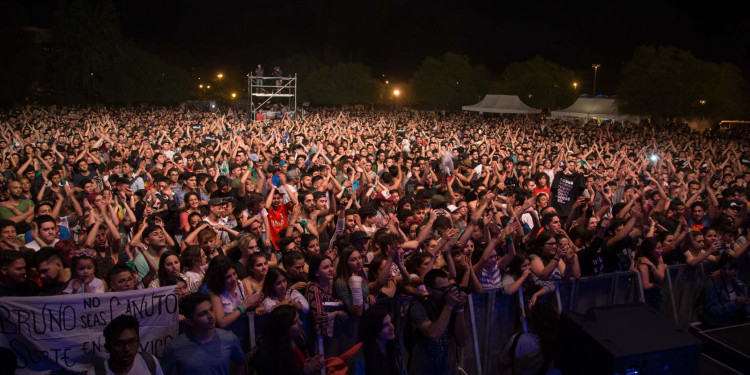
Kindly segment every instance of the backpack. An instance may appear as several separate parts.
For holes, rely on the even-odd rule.
[[[156,375],[156,363],[154,357],[149,353],[145,352],[141,352],[137,354],[139,354],[143,359],[151,375]],[[104,361],[97,363],[94,367],[94,375],[106,375],[106,370]]]

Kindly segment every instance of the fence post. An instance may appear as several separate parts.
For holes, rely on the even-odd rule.
[[[563,310],[562,307],[560,292],[560,281],[556,281],[555,284],[556,284],[555,293],[558,311],[559,311],[561,314]]]
[[[610,304],[614,306],[617,302],[617,289],[618,285],[619,273],[616,273],[613,275],[612,288],[611,300]]]
[[[322,355],[323,360],[325,360],[324,347],[324,340],[323,335],[318,335],[317,338],[318,354]],[[322,375],[326,375],[326,370],[325,365],[324,367],[320,369],[320,374]]]
[[[670,301],[675,325],[679,325],[678,316],[676,307],[675,302],[673,285],[671,275],[670,269],[671,268],[667,267],[666,274],[667,286],[669,291]]]
[[[481,359],[479,355],[479,347],[477,333],[474,311],[473,297],[471,293],[468,296],[468,301],[471,327],[472,331],[474,346],[474,351],[478,374],[482,374],[482,368]]]
[[[487,296],[487,305],[485,321],[485,328],[487,332],[485,336],[483,351],[482,350],[483,356],[482,357],[484,360],[482,368],[489,371],[490,366],[489,362],[491,357],[490,352],[490,346],[491,334],[489,334],[490,330],[493,326],[493,323],[497,321],[494,319],[495,315],[494,310],[495,303],[495,299],[497,295],[497,290],[491,290]],[[481,374],[481,367],[478,371],[479,374]]]
[[[255,313],[252,311],[248,311],[247,314],[249,321],[249,340],[250,338],[249,349],[251,350],[256,346],[257,340],[256,334],[255,319]]]
[[[643,290],[642,281],[638,272],[632,271],[631,271],[637,282],[637,286],[636,284],[639,300],[639,302],[644,303],[645,303],[645,298]]]
[[[578,285],[577,280],[578,279],[573,279],[571,282],[571,290],[569,306],[569,311],[574,311],[573,306],[574,308],[575,295],[576,297]]]
[[[519,288],[517,293],[518,295],[519,303],[519,307],[521,312],[520,317],[522,325],[523,331],[524,333],[528,333],[527,322],[526,324],[525,315],[525,305],[523,295],[522,288]]]

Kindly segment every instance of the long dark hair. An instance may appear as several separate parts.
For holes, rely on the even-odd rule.
[[[187,271],[191,271],[195,266],[197,262],[200,266],[202,249],[197,245],[190,245],[185,248],[180,257],[181,265],[182,268]]]
[[[209,290],[215,294],[220,295],[225,291],[225,276],[227,272],[234,268],[231,260],[225,256],[219,255],[210,261],[204,278],[204,282]]]
[[[348,288],[348,282],[349,278],[353,273],[348,264],[349,258],[356,252],[360,251],[351,246],[347,246],[339,256],[339,262],[336,271],[335,277],[341,281],[345,289]],[[357,275],[359,276],[363,276],[365,275]],[[362,279],[366,279],[365,277]]]
[[[265,253],[259,252],[255,252],[257,253],[250,254],[245,264],[246,274],[252,278],[252,276],[254,273],[254,266],[257,260],[261,258],[265,259],[267,262],[268,258]]]
[[[318,254],[313,256],[309,264],[309,268],[308,276],[309,280],[314,282],[318,282],[319,278],[316,274],[319,270],[320,266],[324,260],[328,260],[332,261],[330,257],[324,254]],[[332,284],[334,280],[331,280]]]
[[[547,241],[551,239],[555,238],[554,233],[549,230],[544,230],[536,237],[534,244],[534,249],[533,253],[538,256],[543,260],[545,260],[548,258],[544,253],[544,247]]]
[[[397,343],[398,339],[387,341],[385,347],[385,354],[381,351],[376,340],[383,329],[383,322],[386,316],[390,316],[388,310],[384,307],[377,305],[373,305],[361,317],[359,329],[359,337],[363,344],[363,352],[365,359],[365,369],[367,375],[394,374],[398,375],[400,372],[399,348]]]
[[[556,307],[552,304],[544,302],[539,302],[532,307],[528,315],[529,321],[530,331],[538,336],[540,340],[541,352],[545,357],[555,359],[557,351],[557,341],[559,322],[559,314]]]
[[[278,374],[296,374],[302,372],[295,366],[296,362],[294,358],[294,339],[289,337],[287,333],[294,322],[298,315],[298,311],[294,306],[286,305],[281,305],[271,311],[266,320],[260,339],[259,355],[267,356],[267,362],[275,366]]]
[[[161,286],[165,286],[167,282],[170,277],[167,273],[165,265],[166,260],[169,256],[173,256],[177,257],[178,261],[182,261],[181,260],[178,254],[172,251],[166,251],[160,256],[159,263],[159,268],[157,274],[160,287]]]
[[[659,242],[657,238],[653,237],[649,237],[644,240],[643,241],[640,247],[636,252],[635,259],[642,257],[649,259],[650,261],[654,261],[652,255],[654,251],[657,247]]]
[[[514,280],[518,280],[523,273],[522,266],[525,261],[531,261],[530,257],[523,252],[519,252],[511,261],[508,266],[508,274],[513,277]],[[527,277],[521,286],[521,290],[522,290],[524,294],[529,296],[534,292],[539,289],[539,286],[535,284],[532,277]]]
[[[275,291],[275,283],[278,281],[279,277],[283,277],[287,279],[286,273],[281,269],[277,267],[270,267],[266,276],[264,280],[263,286],[261,291],[264,296],[269,297],[277,297]],[[284,295],[280,298],[283,299]]]

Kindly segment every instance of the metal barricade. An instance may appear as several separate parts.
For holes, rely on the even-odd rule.
[[[583,313],[591,307],[608,306],[618,304],[624,304],[643,301],[642,287],[637,272],[620,272],[616,273],[594,276],[556,282],[556,297],[559,311],[572,311]]]
[[[685,264],[668,266],[664,283],[662,287],[665,297],[665,303],[661,311],[664,316],[668,317],[676,323],[678,327],[685,328],[691,323],[699,320],[699,314],[701,297],[707,277],[702,266],[693,267]]]
[[[526,323],[522,313],[525,300],[523,294],[506,295],[499,289],[486,289],[483,293],[470,296],[464,315],[471,336],[468,344],[459,353],[458,363],[465,372],[471,374],[493,375],[498,374],[498,360],[516,332],[526,331]],[[572,311],[584,313],[588,308],[645,301],[641,282],[638,272],[620,272],[616,273],[555,282],[555,293],[542,296],[537,300],[556,303],[560,311]],[[683,327],[696,320],[696,302],[703,288],[706,276],[701,267],[669,266],[666,279],[662,286],[666,297],[663,313]],[[351,318],[336,322],[334,337],[324,339],[325,356],[336,356],[356,343],[358,319]],[[410,332],[406,326],[410,304],[414,301],[412,297],[398,297],[378,300],[378,304],[388,307],[399,338]],[[264,319],[251,315],[250,339],[252,347],[255,343]],[[301,316],[311,341],[315,341],[309,316]],[[409,360],[405,352],[404,361]]]

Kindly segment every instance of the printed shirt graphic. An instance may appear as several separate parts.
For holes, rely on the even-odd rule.
[[[277,244],[280,237],[280,232],[286,229],[288,225],[289,215],[290,211],[292,207],[292,203],[281,204],[277,209],[271,208],[268,212],[268,218],[271,230],[270,236],[274,247],[277,248]]]

